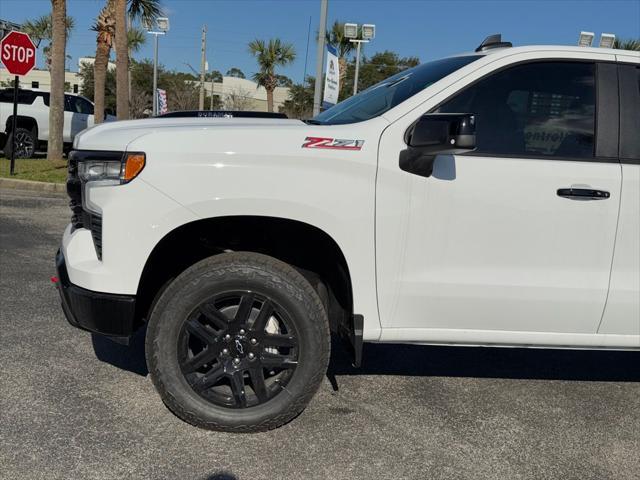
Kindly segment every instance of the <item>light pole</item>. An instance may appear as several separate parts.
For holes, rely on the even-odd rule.
[[[152,95],[153,101],[153,116],[157,116],[158,112],[157,82],[158,55],[159,35],[165,35],[169,30],[169,19],[166,17],[160,17],[156,19],[156,30],[152,30],[152,26],[148,24],[146,25],[147,33],[154,35],[154,57],[153,80],[153,91]]]
[[[320,111],[322,92],[322,79],[324,59],[325,39],[325,35],[327,22],[328,0],[321,0],[320,23],[318,36],[316,60],[316,76],[314,90],[314,97],[313,114],[314,116],[318,115]]]
[[[356,95],[358,90],[359,67],[361,51],[361,43],[367,43],[375,37],[375,25],[371,24],[363,24],[361,30],[361,38],[358,38],[358,25],[353,23],[345,23],[344,28],[344,34],[346,38],[348,38],[351,43],[357,44],[356,53],[356,61],[353,94]]]

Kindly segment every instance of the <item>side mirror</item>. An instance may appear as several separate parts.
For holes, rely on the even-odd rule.
[[[425,114],[406,132],[405,141],[408,148],[400,152],[399,167],[405,171],[422,176],[428,177],[432,174],[435,157],[439,154],[457,154],[472,151],[475,147],[476,140],[475,133],[475,114]]]

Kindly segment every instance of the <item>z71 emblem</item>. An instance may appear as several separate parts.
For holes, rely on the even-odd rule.
[[[322,137],[305,137],[305,143],[302,144],[302,148],[338,149],[343,150],[361,150],[365,140],[342,139],[338,139]]]

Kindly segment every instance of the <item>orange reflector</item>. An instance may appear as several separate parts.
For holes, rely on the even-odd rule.
[[[145,165],[145,155],[142,153],[129,153],[127,157],[124,170],[124,174],[123,181],[128,182],[132,180],[141,172]]]

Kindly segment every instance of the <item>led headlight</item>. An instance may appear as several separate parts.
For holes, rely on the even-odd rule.
[[[116,184],[120,184],[122,165],[121,161],[97,161],[90,160],[79,163],[78,168],[78,174],[82,182],[89,182],[98,181],[113,180]]]
[[[91,201],[91,190],[102,187],[125,184],[136,178],[146,165],[145,153],[94,152],[83,151],[85,152],[73,152],[82,157],[78,162],[78,176],[82,185],[82,199],[83,207],[88,211],[97,214],[101,214],[101,209]]]

